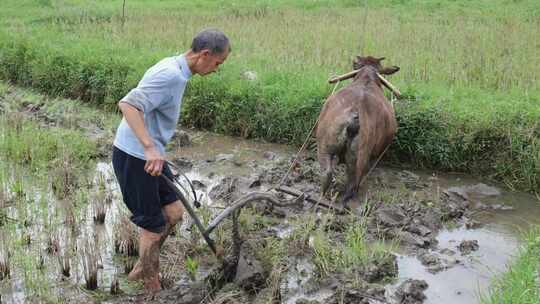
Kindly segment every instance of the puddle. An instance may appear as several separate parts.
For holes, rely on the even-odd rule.
[[[520,238],[521,233],[526,231],[531,225],[540,223],[540,202],[532,195],[525,193],[509,192],[497,187],[489,186],[467,176],[447,174],[437,177],[437,183],[441,189],[449,189],[465,194],[472,204],[480,209],[474,214],[473,219],[481,224],[481,228],[469,229],[464,227],[442,230],[437,237],[438,245],[436,252],[442,259],[458,260],[457,264],[449,268],[436,273],[431,273],[416,256],[398,255],[398,284],[388,288],[392,293],[399,284],[409,278],[424,280],[429,284],[425,293],[427,297],[424,303],[440,304],[445,303],[475,304],[480,302],[480,294],[486,293],[493,278],[506,270],[508,266],[517,253],[521,243]],[[461,241],[477,240],[479,249],[468,254],[462,254],[458,248]],[[429,176],[424,172],[416,172],[421,176]],[[433,174],[427,178],[433,178]]]
[[[398,255],[398,277],[399,283],[408,278],[424,280],[428,283],[428,287],[424,294],[428,297],[424,303],[453,303],[470,304],[479,303],[479,292],[485,292],[493,277],[506,269],[508,263],[517,249],[520,241],[512,235],[499,232],[486,227],[474,230],[468,230],[464,228],[442,231],[437,238],[439,242],[439,252],[443,249],[451,249],[455,255],[440,255],[444,257],[449,257],[459,260],[458,264],[434,274],[429,272],[417,257]],[[462,255],[457,248],[462,240],[478,240],[479,249],[467,255]]]

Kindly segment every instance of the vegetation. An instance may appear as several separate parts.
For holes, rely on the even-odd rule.
[[[276,244],[272,241],[266,240],[272,244],[267,246],[266,259],[271,261],[272,266],[280,263],[280,259],[287,259],[302,252],[310,252],[313,258],[313,262],[322,278],[334,273],[342,273],[349,274],[374,263],[383,263],[394,258],[390,252],[395,252],[396,244],[392,242],[370,241],[366,240],[367,230],[365,219],[359,221],[356,215],[347,216],[346,223],[342,223],[346,230],[342,234],[338,233],[339,237],[336,237],[336,231],[331,230],[336,219],[334,215],[328,214],[320,217],[315,214],[301,214],[292,223],[293,231],[291,235],[283,239],[280,244]]]
[[[97,157],[96,143],[80,131],[77,123],[82,117],[87,118],[97,116],[97,110],[81,109],[80,113],[70,112],[70,107],[66,106],[67,111],[62,119],[52,119],[57,113],[57,104],[65,104],[66,100],[56,99],[48,100],[45,106],[43,97],[30,92],[16,89],[4,83],[0,83],[0,131],[0,217],[1,240],[0,245],[0,273],[6,265],[11,278],[24,289],[24,301],[47,303],[63,303],[63,297],[54,294],[52,275],[69,276],[73,270],[78,268],[72,246],[67,241],[68,235],[79,233],[81,226],[81,213],[88,205],[88,177]],[[88,282],[93,283],[95,268],[95,260],[82,260],[89,275]],[[0,285],[2,293],[11,286],[11,282]],[[88,258],[97,253],[86,248],[85,254]],[[99,118],[92,121],[100,124]],[[10,301],[9,292],[6,300]]]
[[[316,119],[321,105],[332,88],[325,82],[329,76],[349,72],[353,55],[368,54],[387,57],[387,64],[398,64],[402,70],[391,80],[407,96],[406,100],[396,102],[399,125],[398,137],[391,149],[394,158],[412,160],[419,165],[484,174],[520,188],[536,191],[540,185],[539,121],[540,79],[537,38],[540,2],[531,0],[510,1],[504,0],[455,1],[425,0],[397,1],[390,0],[248,1],[126,1],[126,10],[122,11],[122,1],[103,2],[39,0],[5,0],[0,13],[0,77],[21,85],[31,86],[49,94],[76,98],[111,107],[134,86],[147,68],[161,58],[186,50],[194,33],[205,27],[216,26],[229,34],[233,44],[233,53],[221,72],[205,79],[195,77],[190,83],[183,106],[182,124],[225,133],[292,143],[302,142]],[[258,77],[249,81],[243,74],[252,70]]]

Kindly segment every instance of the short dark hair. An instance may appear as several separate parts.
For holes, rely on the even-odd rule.
[[[211,29],[205,29],[198,33],[193,39],[191,46],[191,50],[196,53],[201,51],[207,49],[213,54],[222,54],[227,47],[229,51],[231,50],[228,37],[221,31],[217,29],[209,28]]]

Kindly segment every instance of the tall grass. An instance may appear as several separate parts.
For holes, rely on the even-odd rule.
[[[82,1],[20,1],[6,0],[1,14],[4,26],[0,33],[0,77],[24,85],[29,85],[50,94],[72,97],[112,106],[136,84],[146,69],[161,58],[187,49],[194,34],[203,28],[211,26],[222,28],[231,37],[233,52],[219,74],[203,79],[196,76],[189,85],[182,115],[183,124],[231,134],[283,142],[301,143],[315,120],[322,103],[332,88],[325,82],[329,76],[350,71],[352,56],[359,54],[387,56],[387,63],[399,65],[402,70],[391,79],[403,92],[410,102],[398,104],[399,136],[392,150],[423,165],[488,174],[525,189],[536,190],[540,184],[539,128],[538,123],[540,103],[538,37],[540,2],[529,0],[514,2],[502,0],[456,1],[421,0],[409,1],[244,1],[127,1],[127,21],[121,22],[121,1],[98,3]],[[257,80],[249,80],[242,76],[245,71],[255,71]]]

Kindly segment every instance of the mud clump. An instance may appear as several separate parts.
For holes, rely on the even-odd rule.
[[[424,291],[427,289],[428,285],[424,280],[420,280],[408,279],[399,286],[394,296],[398,304],[419,304],[423,303],[426,298]]]
[[[450,257],[455,254],[453,251],[447,249],[445,250],[441,250],[439,255],[434,252],[430,252],[426,250],[419,250],[417,254],[417,258],[422,264],[422,265],[426,266],[428,272],[434,274],[439,272],[450,268],[462,262],[456,258]]]
[[[430,267],[441,265],[441,261],[440,258],[435,255],[435,254],[424,251],[420,252],[419,251],[418,258],[422,264],[422,265],[427,266],[432,266]]]
[[[214,201],[222,200],[226,201],[231,202],[235,200],[241,196],[239,192],[240,188],[239,178],[229,176],[222,179],[219,184],[212,188],[208,194],[210,198]]]
[[[217,162],[221,162],[230,161],[234,159],[234,155],[232,154],[219,154],[215,157],[215,161]]]
[[[188,133],[182,130],[177,130],[174,134],[171,140],[174,143],[178,146],[181,147],[185,147],[190,146],[192,145],[192,141]]]
[[[380,282],[387,278],[393,278],[397,276],[398,271],[397,256],[390,254],[385,257],[385,258],[373,261],[374,262],[366,266],[362,276],[365,281],[369,283],[373,283]]]
[[[467,255],[474,251],[476,251],[479,249],[479,245],[477,240],[463,240],[458,247],[459,251],[463,254],[461,255]]]
[[[176,158],[173,160],[173,164],[180,170],[184,172],[190,171],[193,167],[193,163],[190,159],[183,157],[178,157],[180,158]]]
[[[202,302],[205,298],[207,294],[206,290],[209,286],[204,282],[197,282],[190,284],[182,284],[172,289],[160,292],[154,299],[144,299],[144,303],[170,303],[193,304],[198,304]],[[142,302],[135,301],[135,303],[140,303]]]
[[[387,205],[383,206],[375,211],[375,216],[377,223],[385,227],[392,228],[405,226],[408,221],[406,215],[400,207],[396,205]]]
[[[468,229],[477,229],[483,226],[483,224],[473,219],[471,219],[467,218],[465,222],[465,227]]]
[[[374,211],[374,215],[371,221],[371,229],[373,232],[377,231],[385,237],[392,239],[398,239],[403,245],[418,248],[428,248],[436,244],[435,234],[441,227],[441,220],[442,216],[441,212],[435,209],[430,209],[426,207],[422,207],[418,204],[407,202],[390,205],[383,205]]]
[[[261,263],[252,253],[252,251],[248,243],[244,243],[241,248],[240,254],[239,254],[235,277],[233,282],[245,290],[251,292],[256,292],[264,288],[267,279],[267,275],[264,270]]]
[[[445,222],[458,220],[464,216],[468,210],[469,202],[461,197],[453,195],[452,193],[444,193],[440,198],[441,203],[433,205],[425,204],[419,201],[405,201],[388,204],[383,203],[378,206],[373,213],[370,228],[371,232],[381,234],[385,237],[392,239],[398,239],[403,245],[415,248],[431,248],[438,244],[435,237]]]
[[[274,152],[270,151],[267,151],[263,153],[263,158],[265,158],[267,160],[274,160],[276,158],[276,154]]]
[[[206,189],[207,187],[208,186],[201,181],[197,180],[193,180],[192,183],[195,189],[197,190]]]
[[[297,300],[296,303],[297,304],[321,304],[321,302],[316,300],[310,300],[302,298],[302,299]]]
[[[403,183],[407,189],[413,190],[417,190],[422,189],[428,187],[428,184],[424,182],[421,182],[420,178],[421,177],[416,174],[407,170],[404,170],[398,173],[398,177]]]
[[[330,304],[359,304],[382,303],[387,303],[385,296],[385,290],[383,286],[374,284],[366,284],[364,283],[359,285],[351,283],[344,283],[346,284],[339,286],[333,296],[322,301],[319,303]]]

